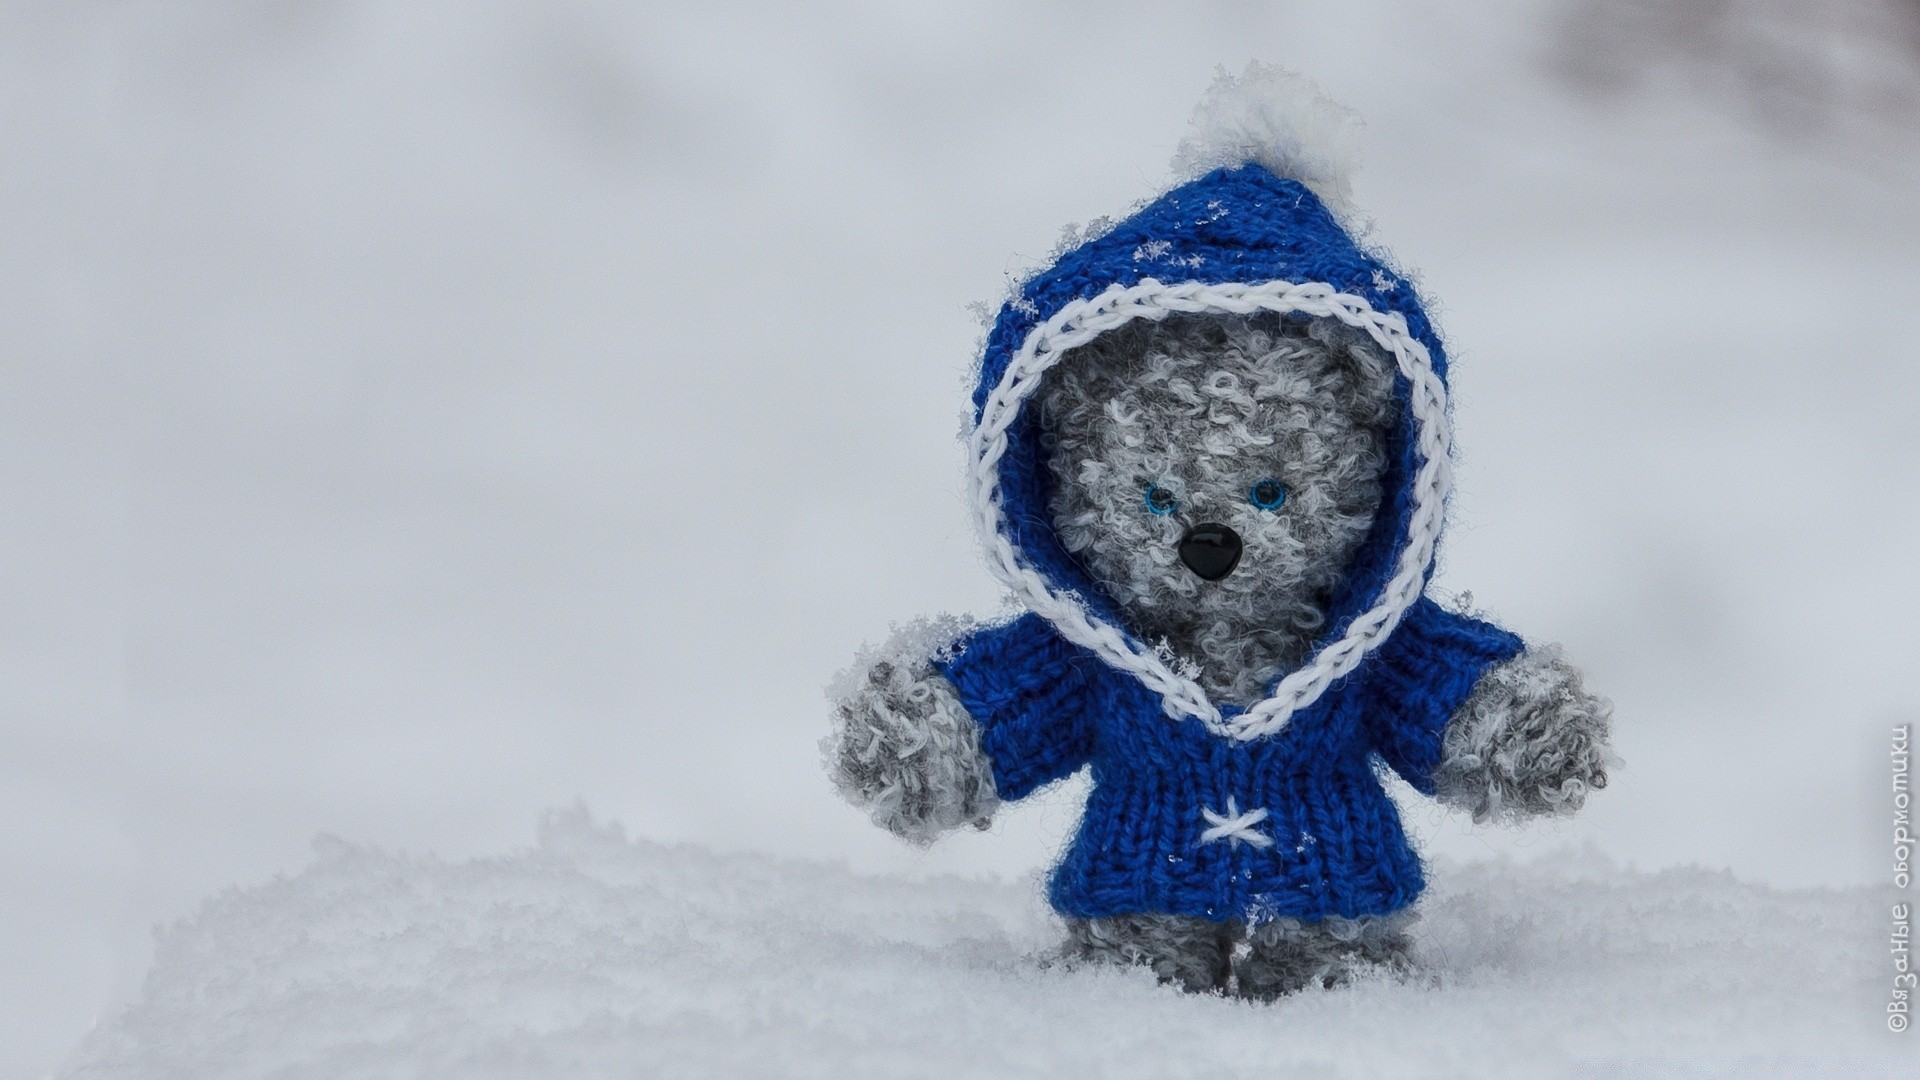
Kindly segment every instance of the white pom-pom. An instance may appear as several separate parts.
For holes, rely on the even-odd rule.
[[[1351,110],[1328,99],[1312,81],[1288,70],[1254,61],[1237,77],[1219,67],[1214,83],[1192,114],[1190,131],[1177,148],[1173,166],[1182,181],[1195,178],[1217,168],[1255,162],[1282,177],[1301,181],[1337,214],[1350,210],[1351,180],[1357,170],[1360,118]]]

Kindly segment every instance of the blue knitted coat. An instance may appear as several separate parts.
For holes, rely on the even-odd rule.
[[[1079,831],[1052,875],[1049,900],[1060,913],[1078,918],[1168,912],[1223,921],[1383,914],[1413,903],[1423,886],[1421,867],[1374,766],[1378,759],[1429,795],[1445,726],[1487,668],[1519,653],[1523,643],[1509,632],[1444,609],[1423,596],[1364,661],[1272,735],[1244,741],[1215,734],[1197,718],[1172,719],[1153,689],[1065,638],[1037,613],[975,631],[936,663],[979,724],[998,794],[1010,801],[1089,766],[1093,783]],[[1069,303],[1147,278],[1207,283],[1322,282],[1402,316],[1444,379],[1446,358],[1413,289],[1377,255],[1360,247],[1308,187],[1249,164],[1218,170],[1176,188],[1028,280],[1000,312],[987,340],[974,399],[976,415],[1030,332]],[[1016,418],[998,469],[1006,535],[1054,588],[1076,595],[1095,619],[1121,625],[1109,600],[1055,536],[1047,511],[1050,479],[1032,409]],[[1398,380],[1402,416],[1389,438],[1386,498],[1331,607],[1326,643],[1379,598],[1406,538],[1416,460],[1406,380]],[[1202,835],[1222,817],[1265,809],[1251,829],[1266,841]]]

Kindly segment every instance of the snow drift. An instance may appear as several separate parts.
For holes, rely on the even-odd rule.
[[[458,863],[319,840],[316,861],[300,875],[222,894],[162,933],[141,1000],[87,1037],[62,1075],[77,1078],[351,1077],[1130,1076],[1465,1076],[1614,1075],[1629,1065],[1660,1075],[1896,1075],[1904,1045],[1882,1030],[1885,909],[1874,889],[1779,891],[1693,868],[1641,873],[1572,851],[1529,863],[1437,864],[1421,930],[1425,980],[1306,993],[1269,1007],[1177,994],[1138,972],[1068,972],[1036,962],[1057,933],[1032,882],[864,877],[835,866],[632,840],[578,811],[548,819],[531,851]]]

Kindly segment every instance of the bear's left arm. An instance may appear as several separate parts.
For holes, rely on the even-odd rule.
[[[1534,649],[1513,634],[1484,621],[1449,611],[1423,596],[1371,660],[1365,721],[1370,748],[1419,791],[1472,814],[1476,821],[1505,820],[1578,810],[1588,791],[1606,786],[1608,768],[1616,760],[1608,745],[1610,705],[1584,689],[1581,677],[1556,648]]]

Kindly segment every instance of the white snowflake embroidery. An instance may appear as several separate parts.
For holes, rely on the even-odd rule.
[[[1202,808],[1202,815],[1211,827],[1202,833],[1200,840],[1202,844],[1225,840],[1244,842],[1263,849],[1274,844],[1271,838],[1257,831],[1252,827],[1269,817],[1269,811],[1263,807],[1242,813],[1239,809],[1236,798],[1229,795],[1225,815],[1216,813],[1210,808]]]

